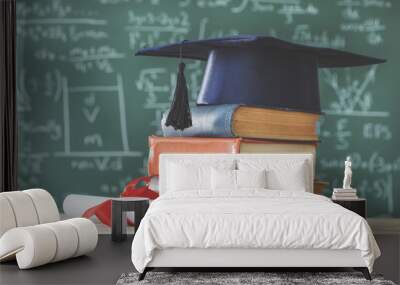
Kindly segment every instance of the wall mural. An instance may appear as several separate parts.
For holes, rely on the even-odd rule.
[[[135,177],[145,174],[148,151],[147,136],[160,133],[161,114],[168,108],[176,81],[177,61],[172,59],[134,57],[135,51],[141,48],[176,42],[186,39],[200,39],[239,34],[252,34],[269,35],[295,42],[318,46],[336,48],[387,59],[383,65],[346,69],[321,69],[320,74],[320,91],[323,114],[319,124],[320,145],[318,149],[317,176],[330,184],[325,194],[330,195],[332,188],[340,186],[343,179],[343,162],[348,154],[353,160],[353,184],[358,190],[360,196],[368,198],[369,216],[400,217],[400,167],[398,111],[400,83],[394,70],[400,65],[398,30],[400,23],[398,2],[387,0],[341,0],[335,1],[289,0],[180,0],[174,1],[150,0],[44,0],[40,1],[18,0],[17,7],[18,106],[20,130],[20,188],[41,187],[48,189],[60,203],[67,194],[74,193],[115,196],[119,194],[126,182]],[[204,63],[192,60],[186,60],[186,76],[193,105],[201,85]]]

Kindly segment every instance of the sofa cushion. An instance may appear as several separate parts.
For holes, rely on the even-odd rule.
[[[0,239],[0,261],[10,260],[16,258],[18,265],[20,269],[27,269],[62,260],[82,255],[91,251],[96,247],[98,239],[98,233],[95,224],[88,219],[80,218],[76,218],[68,220],[31,226],[14,228],[6,232]]]
[[[6,232],[11,229],[16,227],[17,226],[16,221],[12,207],[8,199],[3,195],[2,196],[0,192],[0,237]]]
[[[17,227],[21,227],[34,225],[39,224],[39,220],[37,212],[34,204],[30,196],[22,191],[13,191],[7,192],[0,193],[1,196],[7,199],[13,211],[15,222]]]

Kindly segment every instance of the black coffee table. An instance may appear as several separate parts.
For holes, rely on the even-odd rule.
[[[135,233],[138,228],[140,223],[146,212],[149,206],[149,199],[140,197],[126,197],[122,198],[112,198],[112,241],[122,241],[127,238],[126,229],[127,220],[126,215],[126,211],[132,211],[135,213],[134,217],[135,229]]]

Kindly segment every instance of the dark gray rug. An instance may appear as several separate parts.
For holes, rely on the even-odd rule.
[[[175,285],[194,284],[232,285],[247,284],[258,284],[277,285],[317,284],[338,285],[362,284],[375,285],[396,285],[392,281],[384,280],[382,276],[377,275],[373,275],[373,281],[366,280],[361,273],[357,272],[148,272],[144,280],[138,281],[138,273],[132,273],[122,274],[116,285],[132,285],[141,284],[139,285],[154,284],[160,285],[167,284]]]

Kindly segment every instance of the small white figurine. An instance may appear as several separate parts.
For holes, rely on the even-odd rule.
[[[349,155],[346,159],[345,163],[345,167],[343,183],[343,189],[353,189],[351,188],[352,172],[352,168],[351,170],[352,164],[351,159]]]

